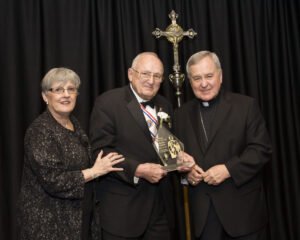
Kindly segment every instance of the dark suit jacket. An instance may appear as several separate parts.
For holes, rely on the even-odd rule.
[[[137,100],[128,86],[106,92],[97,98],[92,112],[90,126],[90,133],[93,155],[95,159],[99,151],[103,149],[105,153],[115,151],[125,156],[125,161],[117,166],[125,168],[123,172],[115,173],[111,173],[105,176],[100,180],[96,189],[99,202],[99,209],[101,226],[107,231],[116,235],[127,237],[135,237],[142,234],[145,230],[147,226],[155,198],[161,198],[166,207],[166,211],[171,228],[173,228],[172,220],[174,219],[173,212],[172,186],[168,175],[156,184],[152,184],[143,179],[139,180],[138,184],[134,184],[134,176],[137,166],[142,163],[160,163],[158,156],[152,144],[152,139],[141,109]],[[170,114],[172,109],[169,103],[161,96],[156,96],[154,100],[157,107]]]
[[[211,200],[222,223],[227,233],[234,237],[250,233],[257,230],[266,224],[267,216],[261,173],[262,168],[270,158],[271,150],[269,137],[266,129],[264,120],[254,99],[242,95],[225,92],[221,92],[220,98],[213,123],[211,127],[211,132],[209,142],[205,152],[201,150],[199,140],[201,123],[200,118],[200,106],[199,100],[195,99],[187,103],[175,112],[175,129],[178,136],[184,143],[186,152],[192,155],[199,166],[206,170],[215,165],[220,164],[225,164],[232,177],[226,180],[218,186],[210,186],[202,181],[197,187],[190,187],[190,200],[192,221],[196,236],[200,235],[203,229],[205,223],[210,201]]]

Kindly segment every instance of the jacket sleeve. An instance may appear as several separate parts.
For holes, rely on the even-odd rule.
[[[125,157],[125,160],[114,167],[123,167],[125,171],[119,172],[112,172],[108,174],[113,176],[134,186],[134,177],[137,166],[141,163],[134,157],[118,148],[117,143],[118,137],[116,131],[116,117],[111,106],[107,106],[102,100],[101,98],[98,98],[92,111],[90,122],[90,137],[92,149],[92,157],[95,161],[99,152],[103,150],[105,154],[112,152],[117,152],[121,154]]]
[[[272,150],[270,140],[265,124],[263,117],[255,100],[252,100],[250,103],[247,114],[245,132],[244,134],[245,138],[245,148],[241,154],[234,156],[225,164],[227,168],[230,173],[232,178],[237,186],[239,186],[247,182],[261,171],[262,167],[269,161]]]

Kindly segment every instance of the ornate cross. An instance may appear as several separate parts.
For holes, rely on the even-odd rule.
[[[168,41],[172,43],[173,45],[173,54],[174,58],[173,73],[169,75],[169,78],[176,90],[176,94],[178,103],[178,107],[180,107],[181,103],[180,96],[182,94],[181,89],[183,83],[185,78],[184,74],[180,72],[180,68],[178,52],[178,46],[179,42],[183,39],[184,35],[190,38],[194,38],[197,34],[193,29],[188,29],[190,30],[184,31],[176,22],[177,17],[178,19],[178,15],[173,9],[169,15],[168,15],[172,22],[166,29],[167,30],[163,31],[158,28],[154,29],[156,30],[151,33],[158,38],[162,36],[166,37]]]

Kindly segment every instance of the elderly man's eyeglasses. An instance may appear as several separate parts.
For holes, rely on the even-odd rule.
[[[53,93],[61,95],[62,94],[66,91],[70,94],[76,94],[78,93],[78,89],[75,87],[69,87],[67,88],[59,87],[57,88],[51,88],[47,91],[51,91]]]
[[[163,76],[161,74],[149,72],[140,72],[134,69],[134,68],[130,68],[134,71],[139,74],[139,77],[143,80],[147,80],[151,79],[152,76],[153,78],[156,82],[161,82],[163,80]]]

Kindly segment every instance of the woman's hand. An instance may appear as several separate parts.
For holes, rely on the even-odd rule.
[[[115,152],[112,152],[103,157],[103,151],[101,150],[97,157],[97,158],[92,168],[86,169],[82,171],[85,181],[87,182],[94,179],[98,177],[114,171],[123,171],[123,168],[117,168],[113,166],[125,160],[125,158],[121,155]]]
[[[102,149],[98,155],[93,167],[92,168],[95,172],[96,175],[97,173],[97,177],[100,176],[101,176],[113,171],[123,171],[123,168],[118,168],[112,167],[115,165],[123,161],[124,161],[125,158],[121,155],[115,152],[112,152],[108,154],[104,157],[101,156],[103,156],[103,152]]]

